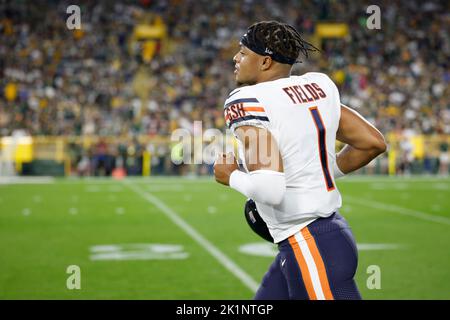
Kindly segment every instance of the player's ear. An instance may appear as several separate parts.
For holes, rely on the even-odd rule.
[[[269,56],[264,56],[262,61],[260,69],[261,71],[265,71],[269,69],[272,64],[272,62],[273,62],[271,57]]]

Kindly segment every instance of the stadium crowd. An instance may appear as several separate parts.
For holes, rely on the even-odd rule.
[[[176,127],[193,131],[193,121],[202,120],[203,129],[216,128],[224,130],[222,104],[229,91],[234,88],[232,59],[240,37],[249,25],[256,21],[274,19],[295,25],[307,39],[314,37],[315,25],[322,21],[345,22],[349,27],[349,35],[343,38],[324,40],[321,47],[322,52],[295,66],[294,73],[317,71],[329,74],[340,89],[342,102],[357,109],[385,134],[396,133],[402,140],[418,134],[450,135],[450,54],[448,1],[378,1],[381,11],[381,30],[369,30],[366,25],[366,4],[349,1],[318,0],[304,1],[259,1],[177,0],[165,1],[141,0],[118,3],[111,1],[80,1],[82,30],[68,30],[66,9],[71,3],[64,1],[27,2],[3,1],[0,5],[0,136],[10,135],[15,129],[25,129],[32,135],[69,136],[168,136]],[[160,16],[167,29],[167,38],[149,61],[142,58],[142,43],[130,40],[136,24],[148,21]],[[411,161],[409,145],[400,144],[405,164]],[[96,147],[87,153],[79,152],[76,156],[78,165],[89,154],[95,154]],[[448,146],[442,144],[441,153],[448,154]],[[129,147],[138,143],[130,139]]]

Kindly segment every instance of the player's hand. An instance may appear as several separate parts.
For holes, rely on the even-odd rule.
[[[235,170],[238,169],[238,165],[233,153],[229,153],[225,154],[223,153],[219,153],[214,164],[214,172],[216,181],[220,183],[228,186],[231,173]]]

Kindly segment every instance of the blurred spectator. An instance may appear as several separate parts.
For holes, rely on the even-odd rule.
[[[439,162],[439,174],[444,176],[448,176],[449,174],[449,162],[448,145],[446,142],[442,142],[440,145]]]

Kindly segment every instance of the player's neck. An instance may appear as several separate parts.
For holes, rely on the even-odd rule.
[[[259,78],[257,79],[257,83],[259,83],[277,80],[283,78],[289,78],[291,74],[291,70],[286,70],[280,71],[282,70],[278,70],[275,72],[267,72],[261,73]]]

